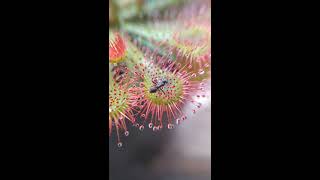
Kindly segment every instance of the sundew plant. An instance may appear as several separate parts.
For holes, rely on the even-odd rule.
[[[130,135],[127,126],[135,126],[138,131],[142,131],[146,128],[150,128],[154,131],[160,131],[164,128],[173,129],[178,125],[186,120],[204,106],[201,102],[201,98],[210,98],[210,89],[209,84],[211,75],[211,1],[203,0],[109,0],[109,106],[109,136],[115,135],[117,139],[117,146],[122,147],[125,137]]]

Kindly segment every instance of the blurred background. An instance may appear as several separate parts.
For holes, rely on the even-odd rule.
[[[111,180],[126,180],[130,179],[149,180],[207,180],[211,179],[211,101],[210,96],[200,99],[204,106],[196,114],[188,116],[189,118],[178,126],[171,130],[165,129],[159,132],[153,132],[150,128],[145,128],[142,132],[134,127],[130,127],[130,136],[122,138],[123,144],[123,148],[118,148],[115,136],[112,137],[109,142],[109,171]],[[184,108],[191,110],[190,106]]]

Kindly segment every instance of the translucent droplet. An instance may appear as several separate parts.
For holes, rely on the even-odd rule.
[[[153,131],[156,131],[157,129],[157,127],[153,127]]]
[[[149,128],[152,128],[153,126],[152,122],[151,124],[150,122],[148,125]]]
[[[196,106],[198,107],[196,108],[201,108],[201,104],[200,104]]]
[[[143,131],[144,130],[144,126],[142,124],[139,128],[140,131]]]
[[[121,143],[123,142],[118,142],[117,146],[120,148],[121,148],[123,144]]]
[[[178,119],[176,119],[176,123],[178,126],[181,122],[181,121],[178,117]]]
[[[125,136],[129,136],[129,131],[125,131],[124,135],[125,133]]]
[[[192,111],[194,115],[196,112],[196,110],[194,109]]]
[[[174,124],[168,124],[168,129],[173,129],[174,128]]]
[[[206,72],[202,69],[200,69],[198,73],[200,74],[198,75],[202,75]]]

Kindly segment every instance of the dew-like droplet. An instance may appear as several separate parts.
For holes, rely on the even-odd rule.
[[[198,73],[200,74],[198,75],[202,75],[206,72],[202,69],[200,69]]]
[[[176,123],[178,126],[181,122],[181,121],[178,117],[178,119],[176,119]]]
[[[192,111],[194,115],[196,112],[196,110],[194,109]]]
[[[125,131],[124,135],[125,133],[125,136],[129,136],[129,131]]]
[[[149,123],[148,126],[150,128],[154,127],[153,126],[153,123]]]
[[[173,129],[174,128],[174,124],[168,124],[168,129]]]
[[[144,130],[144,126],[142,124],[139,128],[140,131],[143,131]]]
[[[158,129],[154,126],[153,129],[154,132]]]
[[[120,148],[121,148],[123,144],[121,143],[123,142],[118,142],[117,146]]]

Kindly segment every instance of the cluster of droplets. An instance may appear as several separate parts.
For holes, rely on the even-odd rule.
[[[204,76],[197,76],[198,80],[210,77],[211,55],[211,16],[210,12],[211,10],[209,1],[204,1],[201,3],[193,2],[182,7],[181,12],[171,10],[165,11],[163,15],[159,15],[160,13],[156,11],[155,15],[151,15],[151,20],[146,23],[129,23],[125,24],[124,28],[133,38],[133,42],[135,42],[144,48],[147,48],[155,52],[158,48],[162,49],[157,52],[163,56],[171,55],[171,60],[184,64],[188,64],[189,71],[197,73]]]
[[[129,132],[126,125],[126,121],[128,121],[132,123],[134,123],[136,118],[134,114],[134,107],[135,105],[127,86],[123,86],[115,82],[114,82],[110,88],[109,91],[109,137],[111,134],[113,126],[114,127],[115,127],[118,139],[118,144],[122,144],[120,140],[120,135],[122,132],[125,136],[129,136]]]
[[[113,83],[109,92],[109,136],[115,126],[118,138],[118,145],[120,148],[123,144],[120,139],[120,131],[126,136],[130,135],[126,124],[128,123],[142,131],[147,127],[153,131],[157,132],[164,128],[173,129],[178,125],[188,119],[189,114],[194,114],[203,106],[199,99],[207,97],[206,92],[208,91],[207,82],[210,78],[211,54],[211,29],[207,12],[204,6],[199,7],[193,5],[182,8],[182,13],[174,13],[166,11],[162,18],[157,11],[155,16],[151,16],[159,19],[150,24],[139,24],[127,23],[122,26],[122,34],[118,33],[112,33],[112,37],[109,41],[109,77]],[[178,15],[176,20],[172,19],[173,14]],[[191,105],[189,109],[185,109],[186,105]],[[197,13],[190,14],[190,10],[197,12]],[[141,123],[136,121],[141,119]]]

